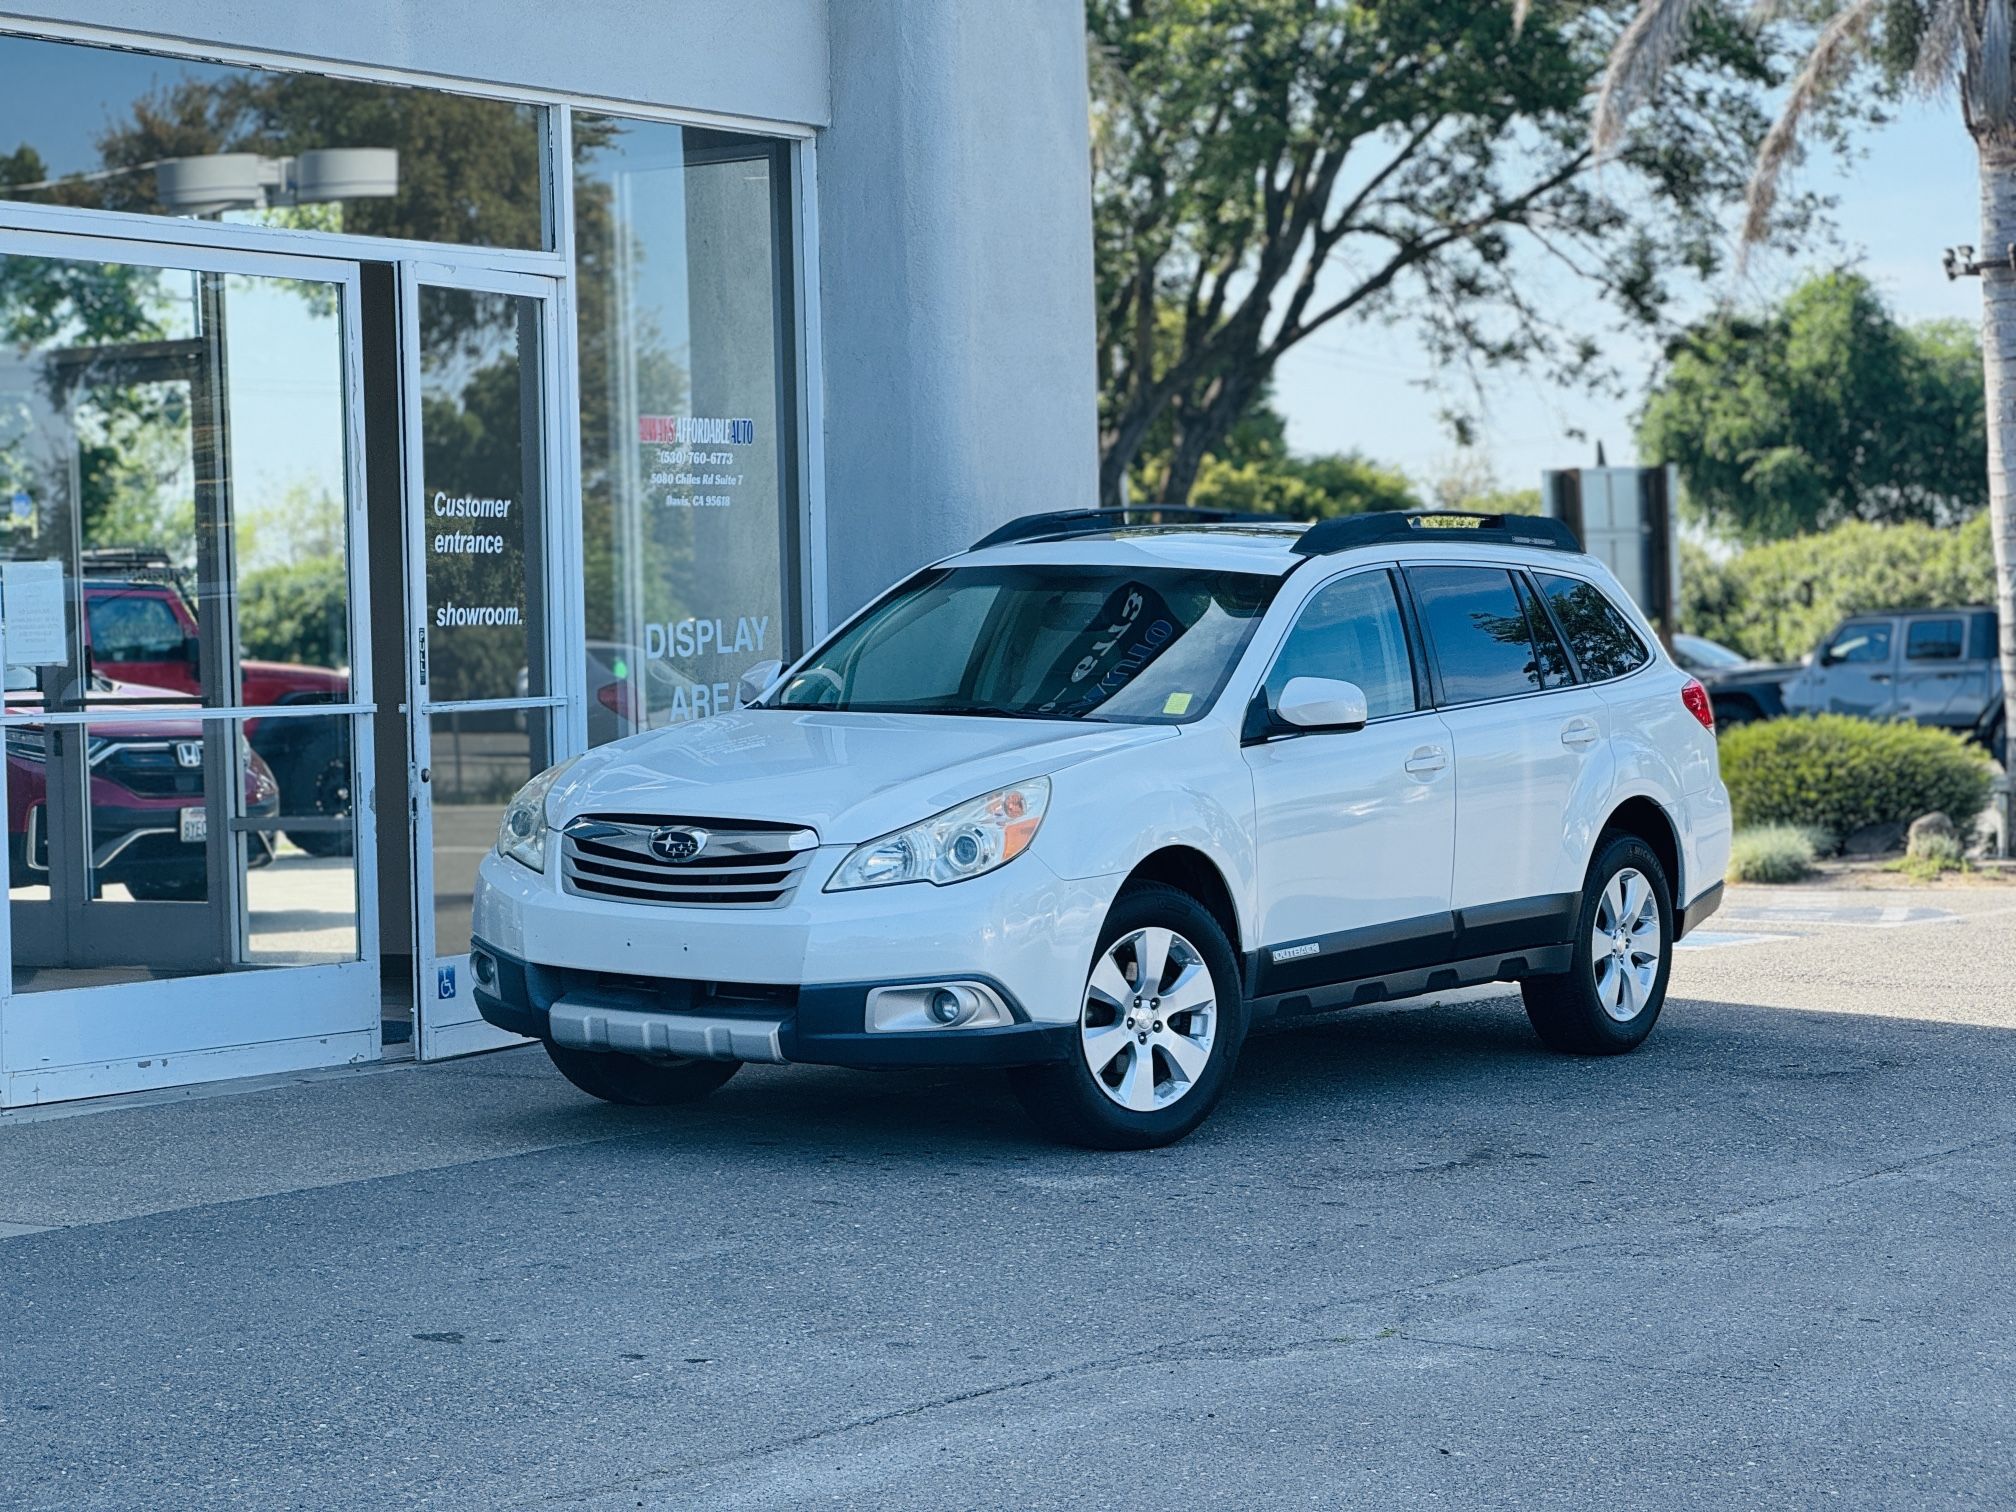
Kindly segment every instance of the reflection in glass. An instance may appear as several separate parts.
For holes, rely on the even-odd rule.
[[[751,664],[789,654],[795,638],[790,531],[794,500],[784,147],[766,139],[577,112],[573,118],[590,741],[596,745],[643,728],[699,718],[731,706],[735,681]]]
[[[538,301],[525,297],[422,286],[419,297],[424,329],[453,332],[452,340],[424,341],[421,366],[422,500],[429,701],[443,702],[545,695],[544,647],[543,474]]]
[[[282,959],[348,959],[356,950],[349,720],[339,717],[199,719],[201,709],[337,704],[349,700],[348,479],[340,291],[327,283],[7,255],[0,262],[0,557],[8,604],[5,717],[16,982],[32,988],[225,970]],[[310,852],[328,859],[329,886],[350,900],[313,928],[327,941],[276,943],[267,915],[300,912],[288,889]]]
[[[359,950],[357,882],[347,843],[340,854],[313,858],[284,835],[276,777],[247,737],[252,721],[167,715],[160,705],[82,724],[46,724],[18,716],[6,725],[14,989],[26,991],[226,971],[255,966],[355,959]],[[311,734],[348,750],[348,718],[331,716],[298,721],[323,728]]]
[[[210,707],[343,702],[349,695],[347,464],[339,293],[332,285],[307,281],[11,256],[0,264],[0,561],[56,564],[64,593],[65,644],[50,654],[11,651],[7,709],[58,711],[185,703]],[[279,724],[252,732],[255,747],[277,777],[288,814],[338,818],[349,811],[349,765],[334,770],[328,740],[305,745]],[[302,842],[327,849],[340,827]]]
[[[435,931],[435,955],[446,958],[467,951],[471,933],[473,892],[478,865],[495,844],[504,810],[519,788],[553,761],[547,710],[525,711],[465,711],[434,714],[430,719]]]
[[[493,247],[531,248],[543,245],[538,112],[533,107],[430,90],[204,62],[24,37],[0,36],[0,145],[0,199],[152,214],[197,215],[242,222]]]

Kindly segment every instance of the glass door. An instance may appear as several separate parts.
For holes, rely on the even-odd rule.
[[[368,636],[361,530],[357,269],[349,263],[158,248],[110,240],[0,233],[0,643],[4,644],[9,973],[0,1013],[0,1106],[369,1057],[379,1049],[373,923],[358,898],[371,896],[369,814],[351,795],[369,789],[369,687],[352,685]],[[269,973],[301,968],[280,991]]]
[[[546,279],[409,264],[402,273],[407,428],[409,609],[414,630],[409,665],[414,804],[418,1053],[424,1059],[494,1048],[515,1040],[480,1019],[467,969],[476,868],[493,845],[505,805],[521,785],[556,759],[564,699],[556,687],[552,643],[562,621],[552,420],[559,411],[553,357],[556,347],[554,284]]]

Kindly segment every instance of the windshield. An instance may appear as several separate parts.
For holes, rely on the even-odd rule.
[[[767,704],[773,707],[1177,724],[1204,715],[1221,692],[1280,580],[1270,575],[1174,569],[1032,564],[927,570],[900,587],[798,668]]]
[[[1742,665],[1745,660],[1739,653],[1712,641],[1696,636],[1681,634],[1673,638],[1675,652],[1684,665],[1696,668],[1724,668]]]

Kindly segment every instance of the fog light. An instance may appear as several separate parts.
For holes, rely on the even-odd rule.
[[[875,988],[867,995],[865,1027],[872,1032],[933,1032],[938,1030],[1005,1027],[1014,1024],[1015,1016],[994,989],[974,980],[910,984]]]
[[[487,988],[494,987],[497,979],[496,962],[484,952],[471,952],[471,972],[478,984]]]

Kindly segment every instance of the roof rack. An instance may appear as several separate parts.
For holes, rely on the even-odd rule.
[[[1200,507],[1147,504],[1112,508],[1100,507],[1036,514],[1013,519],[975,542],[970,551],[1023,540],[1098,533],[1135,524],[1191,523],[1196,524],[1258,523],[1285,525],[1295,523],[1278,516]]]
[[[1402,542],[1448,544],[1476,543],[1544,548],[1579,553],[1582,545],[1564,521],[1538,516],[1430,511],[1384,511],[1334,517],[1315,523],[1297,539],[1292,548],[1297,555],[1320,556],[1366,546]]]

